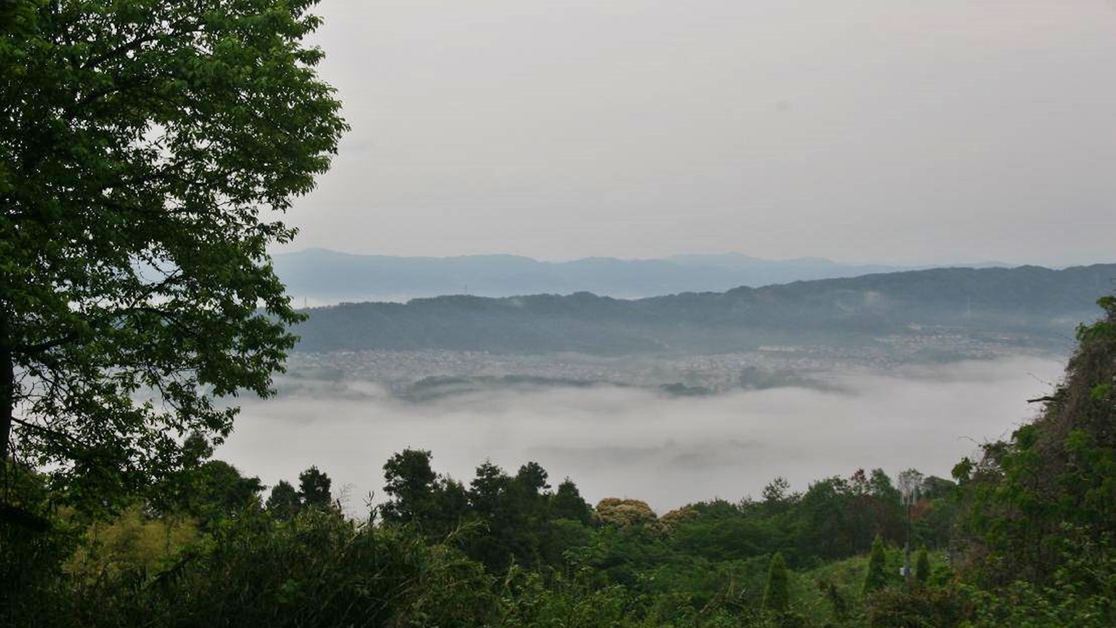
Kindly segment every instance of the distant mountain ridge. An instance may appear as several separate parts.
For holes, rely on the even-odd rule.
[[[956,336],[949,342],[962,343],[988,340],[1014,345],[1056,349],[1071,344],[1075,325],[1097,318],[1096,298],[1112,292],[1116,263],[1055,270],[1033,266],[982,269],[954,268],[874,274],[857,277],[798,282],[754,288],[741,287],[723,292],[691,292],[626,301],[582,292],[564,296],[546,294],[498,298],[461,295],[418,299],[405,303],[362,303],[309,309],[310,320],[296,329],[302,338],[297,351],[446,349],[529,353],[564,351],[609,354],[660,352],[713,352],[753,350],[766,343],[835,345],[877,343],[885,336]]]
[[[368,301],[397,301],[450,294],[502,297],[526,294],[565,294],[585,292],[620,298],[637,298],[691,291],[724,291],[740,286],[760,286],[798,281],[846,277],[914,269],[907,267],[843,264],[820,258],[805,258],[777,261],[760,259],[739,254],[680,255],[659,259],[631,260],[597,257],[564,262],[548,262],[515,255],[481,255],[438,258],[348,254],[324,249],[313,249],[273,256],[276,271],[297,303],[305,299],[317,304]],[[1005,266],[995,262],[977,266]]]

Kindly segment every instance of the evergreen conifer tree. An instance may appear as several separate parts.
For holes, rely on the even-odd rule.
[[[301,508],[301,503],[298,491],[288,482],[281,479],[273,488],[266,502],[266,508],[278,521],[287,521],[293,518]]]
[[[380,508],[385,521],[399,523],[412,523],[421,527],[428,525],[435,516],[435,495],[438,490],[438,476],[432,468],[432,453],[428,450],[407,449],[393,455],[383,466],[385,483],[384,491],[391,499]],[[454,492],[454,488],[447,485],[447,489]]]
[[[867,574],[864,583],[862,591],[864,595],[883,589],[886,585],[885,553],[882,538],[877,534],[873,543],[869,561]]]
[[[302,505],[308,508],[325,509],[329,508],[332,502],[331,491],[331,479],[314,465],[299,475],[299,494],[301,498]]]
[[[785,561],[781,553],[776,552],[772,558],[770,565],[768,578],[761,606],[766,610],[782,613],[787,612],[789,604],[788,576]]]
[[[551,514],[554,519],[565,519],[574,520],[586,525],[590,523],[592,516],[591,507],[582,497],[575,483],[567,477],[558,487],[555,493],[550,496],[551,508]]]

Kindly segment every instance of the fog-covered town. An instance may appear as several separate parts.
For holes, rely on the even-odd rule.
[[[516,354],[481,351],[426,350],[406,351],[368,350],[319,353],[295,352],[288,358],[288,374],[280,380],[280,392],[298,392],[307,381],[358,381],[379,383],[398,393],[405,393],[417,382],[436,383],[437,378],[504,379],[504,383],[569,385],[604,384],[663,389],[683,394],[791,386],[827,388],[836,375],[888,370],[906,365],[973,360],[989,360],[1012,356],[1051,357],[1051,351],[1021,348],[1012,337],[981,339],[964,334],[944,332],[880,337],[876,344],[839,347],[819,345],[767,345],[754,351],[699,355],[603,356],[574,353],[546,354]]]

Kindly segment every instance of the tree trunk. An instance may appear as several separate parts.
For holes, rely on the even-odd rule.
[[[11,431],[14,414],[15,395],[14,366],[11,345],[9,316],[5,308],[0,308],[0,468],[6,468],[10,450]]]

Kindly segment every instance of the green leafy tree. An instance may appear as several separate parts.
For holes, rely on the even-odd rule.
[[[383,466],[385,482],[384,490],[390,499],[380,508],[384,521],[400,523],[415,523],[421,527],[428,522],[433,510],[437,476],[431,466],[432,454],[427,450],[406,449],[393,455]]]
[[[288,481],[281,480],[273,487],[266,504],[266,508],[274,518],[280,521],[287,521],[293,518],[301,509],[301,503],[298,491]]]
[[[487,461],[478,467],[468,492],[472,516],[484,526],[484,532],[471,540],[466,553],[497,571],[502,571],[512,562],[522,565],[560,564],[564,548],[559,545],[566,534],[560,527],[553,525],[550,507],[552,495],[548,492],[547,473],[538,463],[529,462],[521,467],[514,477],[508,475],[499,466]]]
[[[555,492],[550,498],[551,503],[550,508],[553,519],[567,519],[577,521],[585,525],[589,524],[592,519],[592,510],[590,506],[582,497],[575,483],[567,477],[558,486]]]
[[[462,523],[471,517],[468,493],[464,486],[459,482],[453,479],[439,476],[436,482],[433,497],[433,503],[424,525],[424,531],[427,535],[436,539],[441,539],[457,530]]]
[[[194,431],[216,441],[229,433],[237,409],[212,400],[244,390],[270,395],[271,379],[296,339],[287,326],[300,320],[272,269],[266,246],[291,240],[296,231],[276,218],[324,172],[346,126],[332,88],[318,78],[314,69],[324,53],[302,42],[321,24],[309,11],[316,0],[55,0],[5,0],[0,21],[0,461],[12,454],[54,470],[55,481],[89,488],[70,492],[96,503],[180,466],[181,438]]]
[[[491,569],[499,571],[507,568],[516,553],[513,535],[520,531],[515,513],[511,508],[511,500],[508,496],[512,490],[513,478],[509,477],[504,470],[490,461],[486,461],[477,467],[474,479],[470,482],[468,495],[472,512],[485,527],[484,533],[471,540],[467,552],[473,558],[482,562]]]
[[[849,506],[850,494],[848,482],[839,477],[832,477],[812,483],[796,506],[795,511],[799,519],[799,528],[798,541],[801,552],[807,555],[817,555],[827,559],[831,559],[851,555],[853,548],[852,528],[849,519],[850,510]]]
[[[547,484],[548,474],[538,463],[532,461],[521,466],[516,476],[516,482],[528,492],[537,495],[546,490],[550,489],[550,485]]]
[[[236,467],[225,461],[209,459],[214,450],[202,435],[193,433],[183,441],[181,451],[184,468],[169,475],[155,486],[150,497],[144,500],[146,513],[176,522],[183,516],[199,517],[206,522],[237,516],[249,508],[259,508],[258,497],[264,488],[259,478],[243,475]]]
[[[332,480],[315,466],[312,466],[299,475],[299,496],[304,507],[318,509],[328,509],[332,503],[331,488]]]
[[[1105,575],[1116,540],[1116,400],[1113,387],[1116,378],[1116,296],[1098,300],[1105,313],[1100,321],[1078,328],[1078,345],[1066,368],[1066,378],[1047,399],[1042,414],[1033,422],[1020,426],[1007,441],[986,444],[980,461],[965,460],[953,470],[961,485],[957,535],[958,544],[969,555],[979,558],[964,565],[967,575],[986,587],[1010,586],[1019,581],[1047,587],[1061,579],[1064,586],[1103,595],[1111,600],[1112,583]],[[1097,547],[1097,552],[1081,551],[1084,547]]]
[[[763,609],[779,613],[786,612],[789,608],[789,594],[787,569],[785,561],[781,553],[777,552],[772,558],[770,565],[762,602]]]
[[[203,466],[213,454],[213,448],[207,439],[199,433],[192,433],[182,442],[181,455],[182,468],[161,479],[154,489],[147,505],[148,509],[157,515],[169,515],[198,514],[199,494]]]
[[[511,484],[512,480],[501,468],[490,461],[486,461],[477,467],[474,478],[470,484],[469,495],[471,504],[474,510],[485,517],[495,517],[500,508],[502,499],[507,493]]]
[[[868,564],[868,568],[863,585],[862,592],[865,595],[881,590],[886,587],[887,583],[886,564],[886,559],[883,539],[877,535],[873,542]]]
[[[258,496],[264,487],[258,477],[244,477],[234,465],[220,460],[209,460],[196,471],[197,483],[197,513],[209,520],[214,520],[236,516],[248,508],[258,508]]]
[[[548,474],[537,462],[528,462],[519,469],[509,486],[509,496],[511,508],[517,511],[519,515],[530,522],[535,527],[541,525],[549,516],[550,495],[549,491],[550,486],[547,482]]]
[[[895,486],[890,477],[881,469],[873,469],[870,474],[869,482],[872,496],[877,505],[877,524],[879,532],[886,541],[900,543],[905,537],[906,510],[903,504],[903,495],[901,490]]]
[[[774,513],[782,511],[793,501],[794,497],[791,492],[789,481],[784,477],[778,476],[762,489],[762,496],[764,505],[768,508],[769,512]]]

